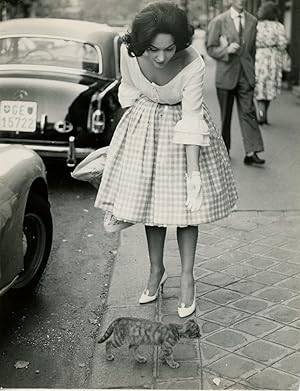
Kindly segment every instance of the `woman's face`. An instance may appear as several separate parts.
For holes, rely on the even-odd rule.
[[[156,35],[149,47],[146,51],[149,59],[155,68],[159,69],[164,68],[174,55],[176,51],[176,47],[175,43],[174,38],[171,34],[160,33]]]

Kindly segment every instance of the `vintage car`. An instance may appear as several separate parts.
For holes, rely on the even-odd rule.
[[[120,78],[119,58],[121,39],[119,30],[110,26],[86,21],[43,18],[6,20],[0,23],[0,144],[23,144],[32,149],[44,158],[63,158],[69,167],[73,167],[95,149],[108,145],[122,113],[117,95]]]
[[[52,243],[52,219],[48,197],[45,166],[40,156],[32,150],[20,145],[1,145],[0,150],[0,296],[11,288],[16,292],[24,294],[32,291],[41,277],[47,263]]]

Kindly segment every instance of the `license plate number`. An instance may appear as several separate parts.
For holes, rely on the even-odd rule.
[[[29,132],[34,132],[36,128],[37,110],[37,102],[32,102],[10,101],[2,100],[0,103],[0,130],[3,131]]]

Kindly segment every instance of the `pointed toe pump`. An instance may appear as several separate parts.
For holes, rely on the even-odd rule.
[[[178,313],[179,317],[183,318],[188,316],[194,313],[196,308],[196,291],[194,287],[194,296],[193,301],[191,306],[187,307],[186,307],[184,303],[181,303],[179,308],[178,306]]]
[[[154,295],[149,295],[149,290],[147,289],[145,289],[139,299],[139,303],[142,304],[144,304],[149,303],[156,300],[158,296],[159,291],[161,288],[161,292],[163,290],[163,286],[165,282],[167,279],[167,274],[165,270],[160,281],[157,289]]]

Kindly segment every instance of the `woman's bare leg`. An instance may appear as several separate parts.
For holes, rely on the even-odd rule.
[[[182,228],[177,227],[177,238],[182,267],[181,278],[179,304],[184,303],[187,308],[192,305],[194,297],[194,278],[193,273],[195,256],[198,237],[198,226],[190,226]]]
[[[154,295],[157,290],[159,282],[160,282],[164,272],[163,256],[166,231],[166,227],[149,226],[145,226],[149,254],[150,264],[150,273],[148,281],[147,288],[150,296]]]

